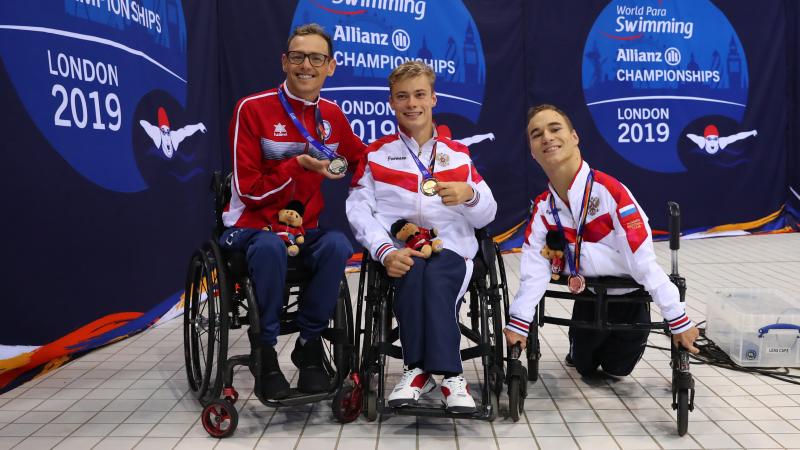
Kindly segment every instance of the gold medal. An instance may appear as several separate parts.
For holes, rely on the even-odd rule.
[[[432,177],[424,179],[421,183],[420,188],[422,193],[427,196],[432,196],[436,195],[436,189],[435,189],[438,184],[438,180]]]

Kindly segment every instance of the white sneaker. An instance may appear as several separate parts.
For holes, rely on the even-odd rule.
[[[445,399],[446,411],[454,413],[472,413],[476,409],[474,400],[470,394],[467,382],[463,376],[459,375],[454,377],[446,378],[442,381],[441,388],[442,393]]]
[[[393,407],[416,404],[421,395],[425,394],[435,389],[436,383],[431,375],[418,368],[413,369],[406,369],[403,374],[400,381],[396,386],[388,398],[388,406]]]

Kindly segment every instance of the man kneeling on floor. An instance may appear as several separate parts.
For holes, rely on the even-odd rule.
[[[535,200],[522,251],[520,271],[520,288],[510,308],[510,319],[504,331],[509,345],[519,342],[524,349],[530,323],[534,320],[536,309],[551,279],[551,263],[541,253],[546,244],[551,241],[547,234],[555,233],[565,242],[564,255],[570,291],[578,293],[585,288],[584,276],[630,276],[647,290],[667,321],[675,343],[694,353],[700,352],[693,344],[700,333],[687,316],[677,288],[657,264],[647,217],[626,187],[611,176],[591,168],[582,158],[577,133],[567,115],[555,106],[544,104],[529,110],[527,132],[531,153],[550,180],[548,189]],[[625,376],[631,373],[644,352],[649,330],[628,330],[614,331],[569,327],[570,350],[565,359],[567,365],[574,366],[582,376],[591,376],[601,367],[609,375]],[[608,306],[608,320],[613,323],[638,323],[651,322],[647,303],[632,303],[613,303]],[[574,302],[572,320],[593,321],[595,305],[591,302]]]

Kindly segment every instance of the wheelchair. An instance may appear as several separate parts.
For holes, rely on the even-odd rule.
[[[483,375],[480,404],[476,405],[476,411],[470,414],[448,412],[443,406],[422,403],[397,407],[390,407],[386,400],[387,357],[402,359],[402,348],[394,343],[399,341],[399,327],[393,324],[391,311],[394,295],[393,285],[380,262],[372,260],[366,250],[363,255],[359,284],[356,312],[357,327],[355,345],[360,351],[359,375],[363,394],[364,412],[368,421],[374,421],[381,415],[407,415],[433,417],[466,418],[491,421],[495,419],[499,410],[499,399],[505,379],[504,362],[503,308],[508,308],[508,288],[503,260],[498,247],[488,236],[484,228],[476,231],[480,249],[473,261],[474,268],[467,292],[469,301],[466,323],[458,322],[462,337],[466,337],[472,346],[461,350],[461,361],[480,358],[483,366]]]
[[[203,407],[200,420],[211,437],[224,438],[233,434],[238,424],[238,411],[234,405],[239,395],[233,385],[234,367],[248,366],[255,375],[255,394],[263,404],[273,407],[300,405],[332,398],[333,416],[341,423],[356,420],[361,408],[360,398],[354,400],[344,396],[353,394],[353,389],[343,389],[344,384],[352,383],[351,373],[357,362],[352,344],[354,330],[349,290],[344,275],[340,287],[338,300],[330,327],[322,331],[323,351],[323,366],[331,381],[329,391],[309,395],[292,388],[290,396],[280,400],[272,400],[261,397],[259,368],[261,364],[259,352],[243,355],[228,356],[229,330],[247,326],[251,344],[258,338],[260,330],[259,311],[253,284],[249,277],[245,253],[224,250],[218,244],[218,239],[223,230],[222,212],[230,197],[230,174],[224,178],[220,172],[214,172],[211,189],[214,194],[216,225],[212,238],[205,242],[192,256],[189,264],[185,288],[184,345],[187,378],[190,389]],[[298,304],[302,299],[305,284],[312,274],[299,258],[289,257],[284,292],[284,304],[280,320],[280,334],[284,335],[300,331],[295,322]]]
[[[617,302],[644,302],[648,303],[653,300],[645,288],[629,278],[611,277],[602,277],[586,278],[586,288],[581,294],[574,294],[565,290],[547,290],[537,307],[537,311],[528,336],[527,349],[528,380],[535,382],[538,378],[538,368],[541,355],[538,329],[546,323],[598,330],[662,330],[669,336],[669,327],[666,321],[638,323],[613,323],[608,320],[608,305]],[[678,434],[683,437],[688,430],[688,413],[694,409],[694,381],[690,372],[688,351],[675,345],[670,338],[671,346],[670,350],[672,375],[672,409],[676,410]],[[546,301],[547,297],[594,303],[594,321],[580,321],[550,316],[545,313]],[[669,278],[678,288],[681,302],[685,301],[686,286],[685,279],[679,275],[677,253],[680,246],[680,211],[678,203],[668,202],[670,218],[669,226],[671,259],[671,271]],[[608,295],[608,289],[633,289],[631,293],[620,295]],[[550,283],[566,286],[566,276]]]

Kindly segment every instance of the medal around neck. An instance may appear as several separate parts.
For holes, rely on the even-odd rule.
[[[585,289],[586,285],[585,283],[585,279],[582,275],[578,274],[579,275],[570,276],[567,283],[569,288],[570,292],[574,294],[578,294],[582,293]]]
[[[432,196],[436,195],[436,188],[438,184],[438,180],[434,177],[430,177],[423,180],[420,185],[420,189],[423,194],[427,196]]]
[[[345,173],[348,168],[348,164],[345,158],[340,156],[336,156],[330,160],[330,163],[327,169],[330,174],[336,175],[340,175]]]

